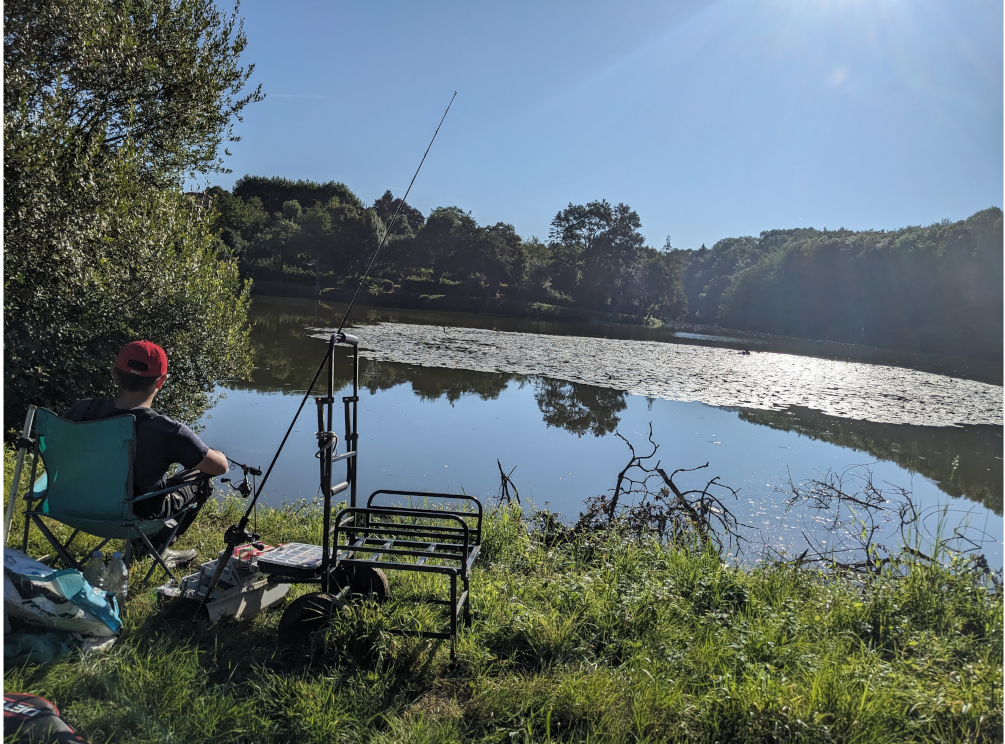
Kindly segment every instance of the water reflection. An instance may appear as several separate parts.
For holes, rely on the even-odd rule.
[[[808,408],[793,407],[785,411],[739,410],[741,420],[785,431],[791,431],[846,448],[868,453],[875,458],[894,462],[909,471],[918,473],[934,481],[941,491],[955,497],[962,496],[984,505],[1000,516],[1003,510],[1002,426],[970,425],[958,427],[926,427],[877,423],[828,416]]]
[[[732,408],[743,421],[811,437],[895,463],[934,481],[944,493],[980,502],[997,514],[1002,514],[1002,426],[931,427],[878,423],[826,415],[808,408],[792,407],[782,410]],[[476,395],[485,400],[496,400],[509,385],[533,385],[535,399],[545,424],[581,436],[600,437],[614,433],[626,408],[627,394],[614,389],[542,377],[426,366],[362,359],[360,384],[372,393],[406,385],[422,400],[444,399],[452,404],[465,395]],[[252,341],[257,365],[250,382],[233,381],[228,387],[259,391],[302,391],[308,386],[324,353],[322,343],[309,337],[304,327],[323,325],[331,319],[304,312],[289,312],[281,301],[257,302],[252,307]],[[338,389],[349,382],[349,361],[337,369],[336,382]]]
[[[535,389],[534,397],[548,426],[564,429],[577,435],[604,436],[615,431],[620,420],[618,416],[626,407],[626,393],[611,389],[545,378],[527,378],[521,375],[481,372],[459,369],[400,364],[363,358],[361,362],[360,385],[372,393],[390,389],[399,385],[409,385],[414,393],[423,400],[445,399],[452,404],[463,395],[476,395],[485,400],[495,399],[512,383],[523,385],[531,382]],[[252,343],[256,365],[251,382],[235,381],[227,385],[234,389],[250,389],[262,391],[304,390],[309,385],[318,366],[323,348],[316,340],[308,337],[304,327],[319,322],[315,315],[267,312],[257,303],[253,310]],[[348,362],[336,368],[336,389],[349,383],[351,369]]]
[[[484,400],[495,400],[506,389],[513,376],[472,373],[465,370],[421,367],[364,359],[361,364],[360,385],[373,393],[390,389],[399,385],[408,384],[415,395],[426,402],[443,398],[452,404],[462,396],[474,394]]]
[[[581,437],[588,433],[598,437],[613,433],[617,428],[620,420],[618,413],[624,411],[627,406],[625,393],[611,389],[547,378],[536,378],[535,383],[535,399],[543,415],[544,422],[551,427],[564,429]]]

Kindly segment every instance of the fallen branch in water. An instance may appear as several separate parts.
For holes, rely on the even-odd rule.
[[[617,431],[615,435],[624,441],[631,453],[628,463],[619,473],[610,498],[605,494],[586,499],[587,510],[581,514],[575,529],[584,530],[608,529],[617,526],[636,536],[648,535],[681,545],[698,543],[703,547],[713,546],[720,554],[727,549],[739,550],[744,539],[737,529],[743,526],[722,500],[728,496],[737,497],[738,491],[720,482],[718,476],[708,480],[702,488],[682,490],[673,479],[681,473],[689,473],[709,467],[709,463],[693,468],[678,468],[668,475],[659,460],[652,466],[646,464],[655,457],[660,445],[654,442],[650,422],[648,439],[651,449],[647,454],[639,454],[631,442]],[[631,497],[629,506],[622,503]]]
[[[515,497],[517,505],[522,505],[517,488],[511,477],[517,466],[513,467],[508,474],[504,471],[499,459],[497,459],[497,467],[498,465],[501,481],[497,504],[501,506],[504,500],[507,505],[511,505]],[[512,497],[510,494],[510,488],[512,488]]]
[[[843,572],[877,573],[884,568],[910,560],[942,565],[944,560],[970,563],[975,570],[988,576],[996,588],[1002,588],[1001,571],[992,572],[981,550],[982,543],[973,537],[981,531],[963,523],[953,528],[952,537],[943,537],[947,507],[936,506],[922,511],[915,503],[909,490],[887,482],[884,489],[874,482],[873,474],[868,465],[854,465],[839,471],[829,470],[820,478],[797,484],[790,473],[784,485],[775,490],[787,496],[787,510],[803,507],[827,516],[823,537],[802,532],[808,546],[796,560],[790,562],[776,552],[776,561],[797,566],[812,564]],[[937,526],[931,531],[924,521],[929,517],[937,519]],[[920,548],[923,539],[929,546],[924,553]],[[893,538],[893,548],[883,540]]]

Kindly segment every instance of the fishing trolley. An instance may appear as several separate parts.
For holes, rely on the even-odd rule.
[[[386,598],[390,590],[383,569],[443,574],[450,580],[450,599],[427,600],[447,605],[451,616],[447,632],[398,631],[405,634],[450,640],[453,659],[459,620],[471,625],[470,574],[481,545],[483,509],[478,499],[462,495],[381,490],[372,493],[363,508],[357,505],[359,369],[359,338],[342,331],[376,259],[387,240],[456,95],[455,91],[398,207],[372,257],[335,333],[330,334],[328,349],[264,477],[239,523],[226,531],[227,548],[217,560],[203,565],[201,573],[192,577],[192,595],[202,598],[198,609],[207,609],[224,573],[232,578],[215,597],[240,609],[247,605],[248,589],[265,574],[265,594],[271,589],[279,596],[289,584],[312,584],[320,588],[293,601],[280,621],[280,634],[302,638],[323,625],[354,593]],[[248,530],[249,518],[297,419],[323,370],[327,373],[327,395],[316,397],[318,428],[317,437],[323,512],[321,546],[293,543],[268,548],[257,541],[259,536]],[[352,348],[352,394],[341,398],[344,407],[345,451],[337,455],[338,438],[334,432],[336,348],[340,345]],[[247,477],[261,475],[259,470],[242,465],[246,478],[239,489],[244,496],[252,495]],[[333,499],[348,490],[347,506],[333,515]],[[342,461],[346,467],[345,480],[333,484],[333,467]],[[242,542],[241,556],[248,556],[247,561],[236,560],[235,553]],[[407,498],[405,505],[393,503],[394,498]],[[454,510],[445,507],[450,500],[459,504]]]
[[[305,403],[322,370],[326,371],[327,395],[315,397],[318,421],[317,441],[323,511],[321,545],[289,543],[257,553],[257,571],[267,576],[269,586],[311,584],[318,589],[295,599],[285,611],[278,631],[287,640],[300,640],[319,629],[355,595],[369,595],[383,601],[390,591],[384,571],[408,571],[445,575],[449,580],[449,598],[424,598],[419,600],[448,606],[450,623],[442,632],[401,630],[391,632],[450,641],[451,659],[455,654],[458,627],[471,625],[470,576],[482,542],[483,508],[480,500],[467,495],[379,489],[370,495],[363,506],[357,504],[359,371],[359,338],[339,331],[330,336],[326,356],[304,399]],[[351,347],[352,373],[352,394],[343,397],[345,451],[337,453],[338,438],[335,434],[335,355],[338,347]],[[221,576],[238,543],[257,541],[259,536],[247,531],[247,517],[253,507],[253,501],[240,524],[230,527],[226,537],[231,555],[212,563]],[[220,581],[217,575],[199,589],[204,605]],[[334,483],[333,468],[340,463],[345,463],[345,479]],[[346,505],[336,511],[334,498],[347,492]]]

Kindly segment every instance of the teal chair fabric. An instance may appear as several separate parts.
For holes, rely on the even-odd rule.
[[[132,470],[135,418],[130,415],[94,421],[74,422],[59,417],[45,409],[38,409],[35,428],[38,450],[46,471],[33,488],[34,496],[40,500],[42,513],[83,532],[111,539],[126,539],[138,530],[148,535],[164,528],[164,520],[137,520],[132,509]]]
[[[46,471],[34,484],[27,498],[24,547],[26,551],[30,525],[34,523],[46,537],[65,563],[74,568],[81,566],[69,556],[68,547],[79,531],[104,538],[103,546],[112,539],[141,540],[153,552],[147,536],[169,527],[177,527],[177,519],[139,519],[133,510],[134,498],[132,493],[133,461],[135,446],[135,417],[131,415],[83,422],[68,421],[45,409],[38,409],[35,420],[35,448]],[[43,516],[68,525],[76,531],[66,544],[60,544],[41,519]],[[174,576],[158,555],[155,562]],[[125,554],[128,563],[131,551],[127,541]],[[173,489],[153,493],[159,494]]]

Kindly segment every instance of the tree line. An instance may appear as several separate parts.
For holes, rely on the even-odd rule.
[[[897,349],[1002,359],[1003,334],[1003,214],[995,206],[956,222],[944,221],[925,227],[909,227],[892,231],[815,230],[810,228],[764,231],[757,237],[730,238],[693,252],[685,264],[683,282],[689,309],[688,320],[744,330],[887,347]]]
[[[370,292],[456,295],[476,305],[499,297],[671,320],[682,318],[686,304],[682,283],[682,255],[669,249],[657,250],[645,245],[638,214],[625,204],[613,205],[604,200],[566,207],[553,218],[548,242],[520,237],[512,225],[503,222],[481,225],[459,206],[438,207],[426,215],[387,192],[368,206],[344,184],[246,176],[235,183],[232,193],[218,187],[211,188],[217,229],[226,252],[237,258],[243,271],[251,278],[311,283],[319,290],[330,287],[353,287],[388,230],[387,240],[370,277]],[[392,216],[401,208],[397,222]]]
[[[1002,211],[997,208],[984,209],[965,220],[890,231],[791,229],[720,240],[710,249],[680,250],[667,243],[659,251],[645,245],[638,214],[625,204],[612,205],[605,200],[568,206],[555,214],[546,241],[519,236],[511,224],[480,225],[459,206],[438,207],[426,215],[386,193],[369,206],[344,185],[247,176],[237,181],[233,193],[214,187],[216,227],[225,246],[250,278],[314,283],[315,288],[354,286],[400,205],[403,209],[370,278],[370,291],[425,295],[459,295],[474,308],[497,297],[669,321],[687,321],[750,331],[919,351],[991,357],[1002,356]]]

